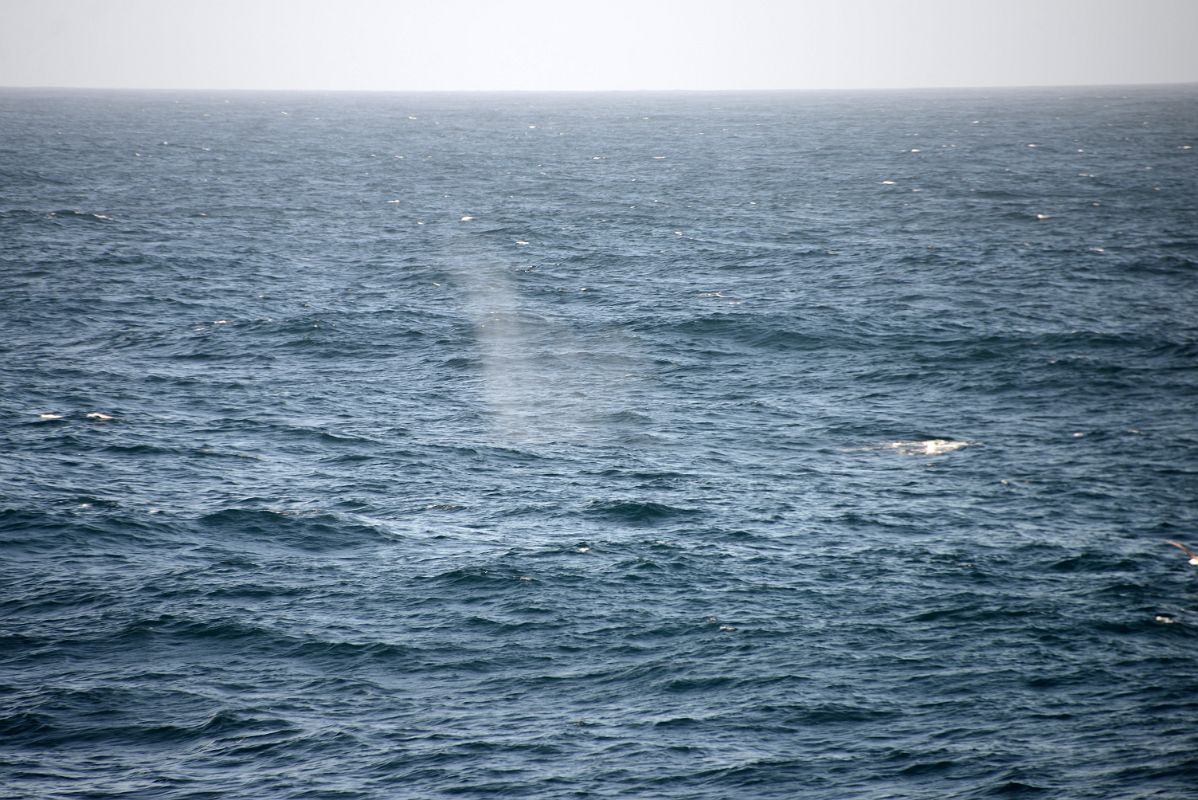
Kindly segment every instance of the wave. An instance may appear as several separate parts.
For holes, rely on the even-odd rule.
[[[109,549],[120,552],[126,548],[153,543],[171,530],[170,524],[131,513],[120,500],[88,495],[74,495],[60,502],[56,508],[31,510],[10,507],[0,510],[0,549],[21,550],[30,553],[70,553],[103,551]]]
[[[783,352],[815,350],[836,344],[840,341],[827,331],[817,333],[794,329],[792,320],[776,315],[763,316],[755,314],[716,313],[665,324],[665,331],[660,330],[663,326],[659,323],[654,324],[654,333],[671,332],[692,339],[735,344],[751,348]]]
[[[588,503],[582,511],[587,516],[614,522],[633,525],[654,525],[675,520],[693,519],[703,514],[699,509],[684,508],[651,501],[623,500],[595,500]]]
[[[0,719],[0,733],[12,744],[27,747],[95,746],[105,742],[143,745],[176,745],[199,741],[208,742],[210,747],[227,743],[269,739],[280,741],[293,739],[302,729],[286,719],[253,712],[221,709],[190,724],[183,722],[162,722],[142,710],[130,710],[129,705],[137,699],[132,693],[105,687],[91,689],[45,692],[42,704],[63,710],[58,713],[18,713]]]
[[[203,515],[198,521],[204,528],[217,532],[231,543],[244,542],[252,546],[279,546],[314,552],[336,551],[379,544],[394,539],[392,533],[329,513],[248,508],[231,508]]]

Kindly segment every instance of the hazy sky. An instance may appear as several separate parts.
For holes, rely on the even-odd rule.
[[[475,90],[780,89],[1198,82],[1198,0],[537,0],[0,0],[0,85],[236,89]]]

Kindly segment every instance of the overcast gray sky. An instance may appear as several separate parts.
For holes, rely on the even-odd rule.
[[[503,90],[806,89],[1198,82],[1198,0],[463,0],[203,0],[0,0],[0,85],[224,89]]]

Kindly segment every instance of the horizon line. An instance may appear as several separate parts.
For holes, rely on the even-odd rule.
[[[993,84],[973,85],[951,84],[907,86],[813,87],[770,88],[586,88],[582,89],[560,88],[445,88],[425,89],[403,88],[388,89],[376,88],[272,88],[250,87],[225,88],[201,87],[119,86],[36,85],[32,84],[12,85],[0,83],[0,91],[153,92],[217,93],[222,92],[247,93],[334,94],[491,94],[726,94],[807,93],[1002,90],[1042,90],[1144,88],[1198,86],[1198,79],[1192,80],[1109,83],[1017,84]]]

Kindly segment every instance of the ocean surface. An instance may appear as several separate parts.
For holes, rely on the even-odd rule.
[[[1167,539],[1198,545],[1198,87],[767,94],[423,95],[0,91],[0,798],[712,798],[1189,798],[1198,790],[1198,571]]]

